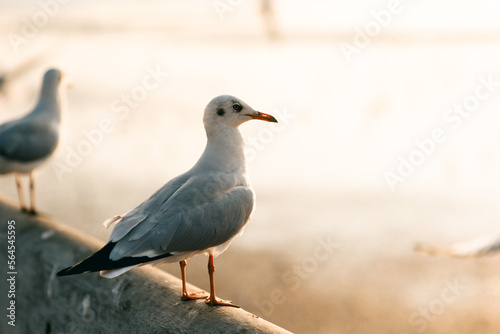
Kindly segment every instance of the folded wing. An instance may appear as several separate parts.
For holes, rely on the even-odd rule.
[[[222,244],[236,236],[247,222],[253,209],[254,195],[253,190],[240,179],[230,174],[221,174],[209,176],[185,176],[181,176],[170,182],[138,207],[127,214],[122,219],[116,226],[109,241],[116,243],[110,254],[111,259],[116,260],[124,257],[149,255],[156,256],[167,253],[175,253],[199,251]]]
[[[57,146],[58,140],[57,128],[54,124],[40,121],[32,120],[28,122],[23,119],[14,121],[5,124],[0,127],[0,156],[7,159],[15,161],[24,162],[35,161],[47,157],[54,151]]]

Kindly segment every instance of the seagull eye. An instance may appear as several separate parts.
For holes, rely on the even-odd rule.
[[[240,104],[235,104],[234,103],[233,108],[236,112],[240,112],[243,108]]]

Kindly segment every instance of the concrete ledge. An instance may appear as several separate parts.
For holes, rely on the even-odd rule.
[[[1,236],[0,241],[2,270],[8,278],[6,228],[8,221],[15,220],[16,246],[15,305],[15,327],[8,325],[7,308],[11,299],[7,297],[10,284],[1,283],[1,316],[0,333],[185,333],[291,333],[279,327],[243,310],[230,307],[212,307],[205,305],[204,300],[184,302],[180,300],[181,283],[179,279],[160,270],[149,266],[138,268],[114,279],[101,278],[96,273],[65,277],[55,277],[57,271],[80,260],[104,244],[84,234],[45,217],[32,217],[18,211],[17,208],[0,200]],[[191,291],[201,290],[191,285]]]

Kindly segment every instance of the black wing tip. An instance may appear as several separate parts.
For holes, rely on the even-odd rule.
[[[72,274],[68,273],[68,269],[70,268],[66,268],[62,270],[58,272],[57,272],[56,276],[60,277],[65,276],[71,275]]]
[[[62,277],[63,276],[67,276],[80,274],[88,272],[91,272],[89,271],[85,271],[78,268],[78,264],[74,266],[68,267],[57,272],[56,276]]]
[[[60,277],[107,270],[119,269],[133,265],[137,265],[147,263],[167,257],[172,256],[172,253],[167,253],[150,258],[146,256],[136,257],[125,257],[115,261],[109,259],[109,255],[111,251],[116,243],[110,242],[101,249],[92,255],[78,263],[74,265],[61,270],[55,275]]]
[[[67,267],[69,268],[66,268],[60,271],[55,275],[59,277],[60,277],[72,275],[76,274],[78,273],[71,272],[71,267]]]
[[[106,260],[109,261],[108,257],[115,244],[115,243],[110,242],[102,248],[87,258],[74,265],[61,270],[55,275],[59,277],[74,275],[91,272],[100,271],[99,267],[102,261],[106,262]]]

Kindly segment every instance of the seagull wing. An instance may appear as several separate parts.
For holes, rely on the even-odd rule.
[[[493,254],[500,251],[500,239],[496,236],[487,235],[463,242],[457,243],[450,246],[436,246],[421,244],[419,244],[415,247],[415,251],[431,255],[441,255],[459,257],[479,257]]]
[[[166,253],[176,253],[196,251],[200,251],[220,245],[236,236],[250,218],[254,202],[254,192],[246,183],[243,177],[232,174],[223,173],[214,175],[185,175],[174,179],[147,200],[136,209],[127,214],[116,226],[109,241],[117,243],[110,254],[110,259],[115,260],[129,256],[156,256]]]
[[[57,126],[53,123],[44,121],[36,118],[24,118],[3,124],[0,128],[0,157],[10,160],[24,162],[36,161],[49,155],[57,148],[58,138]]]

